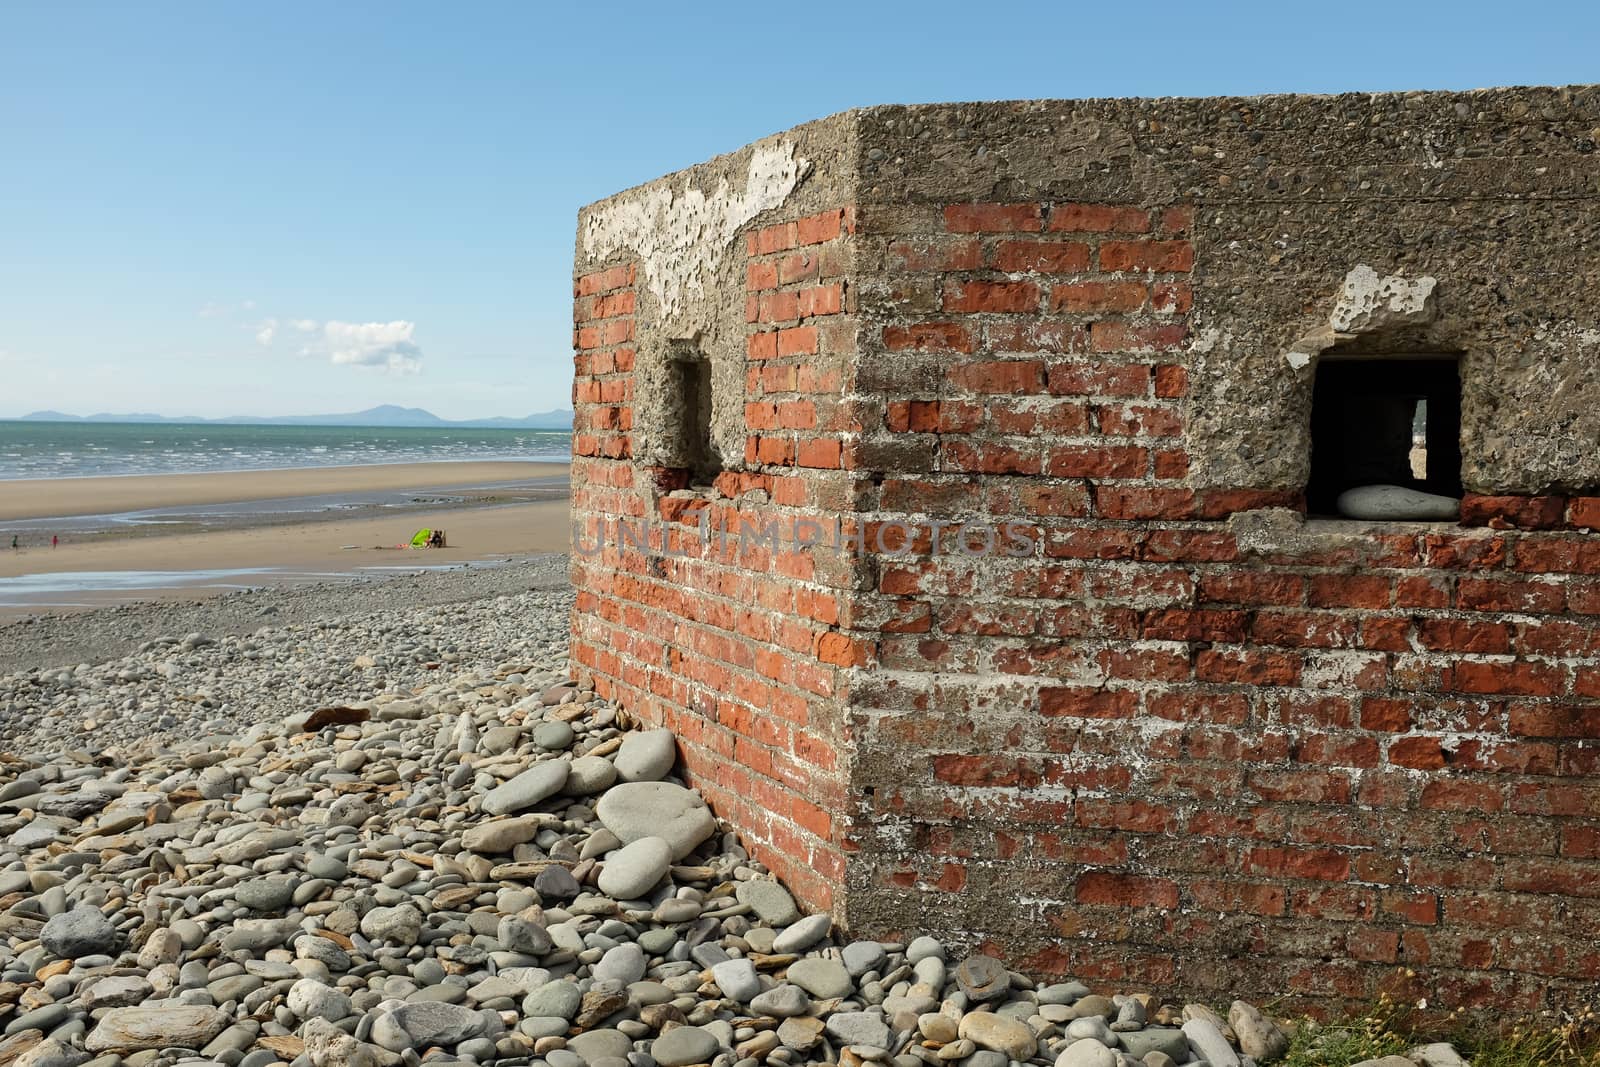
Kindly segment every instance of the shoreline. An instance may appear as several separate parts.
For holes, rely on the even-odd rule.
[[[0,480],[0,522],[114,515],[170,508],[288,499],[344,493],[371,493],[503,486],[510,483],[566,477],[570,465],[561,462],[464,460],[421,463],[398,463],[150,475],[103,475],[62,478]]]
[[[94,479],[163,478],[205,475],[271,474],[285,472],[299,473],[401,466],[433,467],[455,464],[548,464],[565,467],[569,464],[570,458],[551,457],[489,456],[449,457],[428,460],[378,461],[367,463],[343,463],[281,467],[265,467],[209,468],[202,470],[156,473],[140,472],[80,474],[54,474],[38,477],[0,478],[0,486],[36,482],[71,482]]]
[[[110,605],[214,597],[246,588],[301,585],[326,579],[363,580],[388,573],[455,567],[566,552],[568,545],[568,469],[561,464],[475,462],[444,464],[387,464],[231,475],[197,474],[0,482],[0,621],[55,611],[80,612]],[[448,548],[409,549],[413,532],[423,527],[446,530]],[[18,550],[8,547],[12,534],[24,541]],[[119,487],[113,495],[102,491],[108,481]],[[62,539],[58,548],[49,543],[57,531]]]
[[[220,530],[97,540],[20,550],[0,549],[0,619],[55,610],[80,610],[133,601],[213,596],[236,588],[288,584],[337,576],[356,577],[391,568],[407,571],[566,551],[568,544],[568,504],[565,498],[537,503],[410,512],[403,515],[236,527]],[[419,526],[444,527],[450,540],[448,548],[415,550],[402,547]]]

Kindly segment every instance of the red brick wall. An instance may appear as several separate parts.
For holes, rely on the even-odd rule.
[[[1204,995],[1259,995],[1327,1010],[1389,988],[1442,1003],[1534,1010],[1589,994],[1600,971],[1600,547],[1600,500],[1469,497],[1460,524],[1393,526],[1367,536],[1324,522],[1265,546],[1225,520],[1244,509],[1300,506],[1299,495],[1186,486],[1185,352],[1196,258],[1185,205],[974,203],[914,212],[861,209],[862,256],[881,265],[860,358],[863,389],[878,401],[864,416],[858,455],[881,476],[861,497],[870,521],[982,518],[1030,523],[1040,547],[1030,559],[926,554],[874,563],[875,597],[862,597],[855,620],[873,668],[851,687],[853,830],[847,920],[861,932],[925,929],[992,946],[1021,968]]]
[[[729,456],[713,487],[689,489],[685,473],[630,464],[636,273],[630,264],[583,276],[576,283],[573,509],[577,546],[603,551],[573,554],[572,575],[579,597],[574,617],[574,661],[580,675],[630,712],[677,732],[691,779],[718,813],[737,824],[747,845],[811,905],[828,908],[844,875],[841,818],[846,809],[845,671],[861,654],[848,629],[853,564],[832,550],[793,545],[794,521],[847,510],[851,458],[843,445],[855,415],[842,397],[855,349],[844,257],[853,213],[839,208],[766,226],[747,235],[747,334],[733,357],[743,362],[743,414],[747,433],[742,456]],[[615,533],[614,521],[648,522],[649,552],[632,547]],[[762,535],[775,522],[782,538],[775,544]]]
[[[1300,493],[1193,486],[1189,477],[1189,344],[1194,305],[1205,302],[1205,241],[1187,204],[1029,202],[863,205],[763,225],[744,244],[743,449],[710,489],[632,462],[636,328],[648,298],[632,264],[577,279],[573,496],[579,544],[592,544],[595,521],[656,519],[648,553],[617,544],[573,557],[575,661],[580,674],[632,713],[678,731],[692,780],[798,894],[866,936],[925,930],[999,951],[1020,968],[1199,996],[1245,995],[1324,1012],[1358,1004],[1382,988],[1439,1004],[1531,1010],[1583,1000],[1600,974],[1600,613],[1600,497],[1469,496],[1461,524],[1270,526],[1255,509],[1301,507]],[[951,525],[903,557],[760,544],[748,531],[834,516],[871,539],[886,522]],[[1028,557],[961,554],[954,525],[1015,522],[1038,546]],[[699,521],[729,544],[693,536]]]

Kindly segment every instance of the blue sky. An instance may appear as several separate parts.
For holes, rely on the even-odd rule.
[[[519,414],[568,405],[570,364],[570,272],[578,206],[786,127],[856,105],[939,100],[1407,89],[1596,81],[1597,5],[1186,3],[1012,5],[961,3],[746,4],[271,3],[13,3],[0,6],[0,418],[42,408],[218,415],[352,410],[382,403],[424,406],[448,417]]]

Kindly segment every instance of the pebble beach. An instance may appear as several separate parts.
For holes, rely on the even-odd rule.
[[[0,1065],[10,1067],[418,1067],[421,1063],[547,1067],[795,1067],[800,1064],[989,1067],[1242,1067],[1283,1057],[1288,1029],[1250,1004],[1171,1004],[1143,992],[1036,979],[927,937],[853,941],[798,904],[678,774],[676,740],[568,681],[566,559],[551,555],[506,567],[113,609],[5,625],[0,706]],[[1419,1048],[1403,1064],[1451,1067],[1451,1050]]]

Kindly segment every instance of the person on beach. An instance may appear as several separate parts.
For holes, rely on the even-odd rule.
[[[17,550],[19,547],[19,542],[18,535],[14,534],[12,538],[11,544],[12,550]]]
[[[53,550],[58,544],[58,540],[59,540],[57,535],[52,535],[52,539],[51,543]]]

